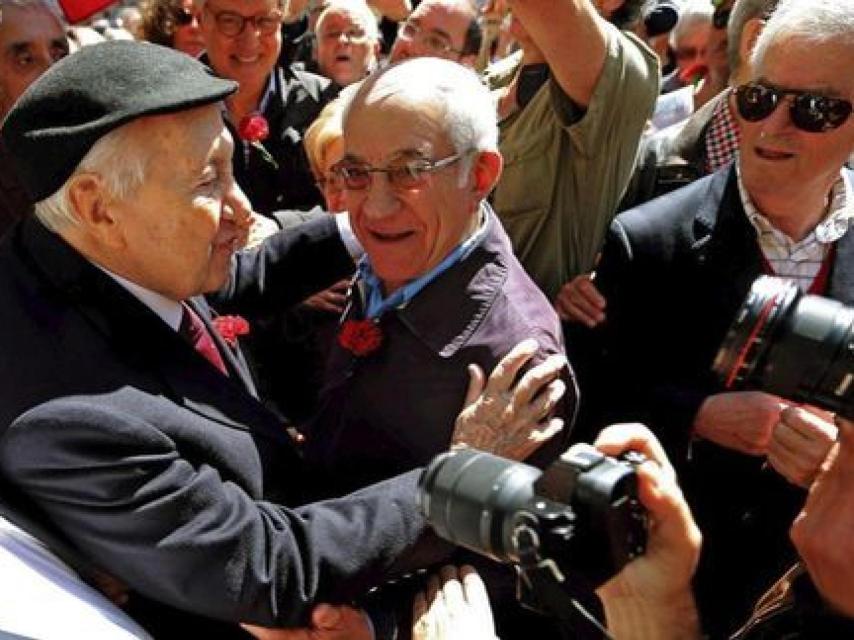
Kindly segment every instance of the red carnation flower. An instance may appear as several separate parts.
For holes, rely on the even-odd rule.
[[[686,85],[696,85],[701,81],[707,77],[709,69],[706,64],[701,62],[697,62],[688,67],[679,74],[679,78],[682,83]]]
[[[212,320],[213,327],[230,346],[236,346],[238,337],[249,334],[250,330],[250,326],[246,319],[240,316],[218,316]]]
[[[351,320],[344,321],[338,336],[338,342],[345,349],[351,352],[358,357],[362,357],[368,355],[376,350],[382,343],[383,338],[381,330],[375,322],[371,320]]]
[[[242,118],[238,126],[238,134],[240,138],[250,143],[261,142],[269,136],[269,126],[265,117],[260,112],[253,112]]]
[[[260,152],[265,161],[272,165],[274,169],[278,169],[278,164],[262,143],[269,135],[269,126],[265,117],[260,112],[252,112],[241,119],[238,125],[238,134],[241,139],[249,143]]]

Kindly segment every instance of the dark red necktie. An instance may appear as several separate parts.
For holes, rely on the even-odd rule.
[[[182,303],[183,312],[179,332],[194,348],[200,354],[225,375],[228,375],[225,364],[219,351],[209,332],[199,316],[187,305]]]

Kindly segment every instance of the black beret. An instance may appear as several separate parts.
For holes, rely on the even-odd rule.
[[[20,179],[33,200],[38,201],[54,194],[73,173],[79,163],[97,141],[111,131],[139,117],[176,112],[216,102],[236,91],[236,82],[216,78],[206,66],[183,53],[154,44],[128,41],[112,41],[86,47],[55,64],[25,91],[6,118],[0,133],[15,162]]]

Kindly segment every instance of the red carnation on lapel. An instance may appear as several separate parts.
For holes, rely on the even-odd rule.
[[[373,320],[355,320],[351,319],[344,322],[338,336],[338,341],[341,347],[351,352],[358,357],[364,357],[375,351],[382,343],[383,337],[382,333],[378,325]]]
[[[254,112],[245,116],[240,122],[238,126],[238,134],[240,138],[250,143],[261,142],[269,136],[269,126],[265,117],[260,112]]]
[[[260,112],[252,112],[242,118],[238,125],[238,134],[241,139],[249,143],[260,152],[265,161],[269,163],[276,169],[278,169],[278,164],[262,143],[269,135],[269,126],[265,117]]]
[[[212,319],[212,325],[219,335],[232,347],[236,346],[238,337],[250,334],[250,326],[246,319],[240,316],[230,316],[219,316]]]

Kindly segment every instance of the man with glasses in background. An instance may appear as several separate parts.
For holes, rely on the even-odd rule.
[[[810,479],[792,467],[819,461],[833,434],[807,415],[794,429],[780,421],[788,402],[760,392],[727,392],[710,371],[710,365],[730,323],[757,275],[770,274],[793,279],[805,291],[854,304],[854,251],[852,173],[843,166],[854,149],[854,121],[851,117],[854,81],[846,66],[854,50],[854,5],[828,0],[783,0],[768,20],[752,52],[753,78],[735,89],[734,103],[741,121],[739,152],[734,163],[686,187],[618,216],[609,231],[595,281],[607,301],[605,321],[593,331],[579,331],[572,338],[596,343],[588,365],[576,360],[585,397],[595,408],[596,419],[585,422],[578,436],[582,440],[613,420],[639,420],[648,424],[662,441],[677,468],[706,542],[697,581],[698,602],[711,634],[726,632],[747,612],[743,609],[794,557],[786,532],[805,495],[792,484],[808,485]]]
[[[336,92],[328,80],[294,67],[277,64],[282,43],[281,28],[284,12],[284,0],[197,0],[196,7],[206,48],[202,61],[210,65],[218,76],[239,82],[239,91],[226,100],[226,120],[237,145],[233,160],[235,178],[257,212],[264,214],[283,209],[308,209],[322,202],[321,195],[315,187],[302,145],[302,138],[305,130]],[[260,115],[265,119],[270,134],[257,145],[246,139],[247,118]]]
[[[398,35],[389,56],[392,63],[415,57],[431,56],[454,61],[471,68],[475,65],[482,41],[482,32],[476,8],[470,0],[424,0],[399,27]]]

